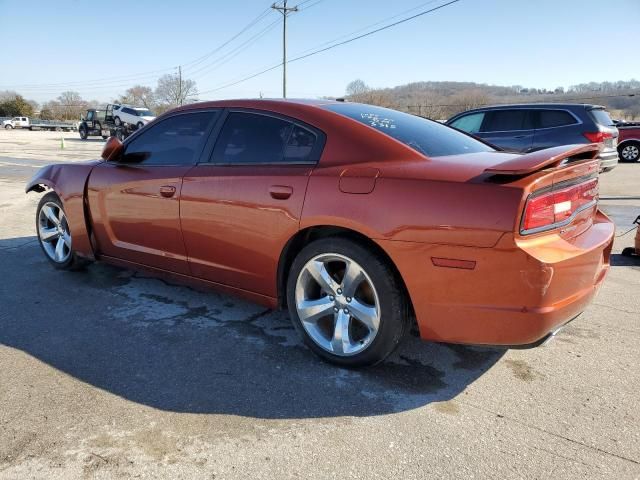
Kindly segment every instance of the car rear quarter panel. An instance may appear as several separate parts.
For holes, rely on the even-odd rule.
[[[379,163],[380,174],[372,191],[366,194],[344,193],[339,187],[339,178],[349,167],[334,167],[315,170],[310,179],[300,228],[316,225],[334,225],[355,230],[373,239],[412,242],[490,247],[496,244],[502,234],[513,230],[523,190],[515,188],[498,188],[494,185],[468,183],[388,176],[383,165]]]
[[[89,223],[86,217],[85,198],[87,180],[91,171],[100,161],[91,161],[68,164],[55,164],[44,167],[29,181],[25,189],[27,193],[31,191],[44,191],[43,186],[52,190],[61,198],[73,241],[73,248],[79,256],[94,260],[94,251],[90,240]]]

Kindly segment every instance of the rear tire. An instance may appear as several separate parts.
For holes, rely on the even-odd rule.
[[[114,119],[114,122],[116,126],[121,126],[122,124],[122,123],[119,117],[116,116]]]
[[[62,203],[57,194],[52,191],[43,196],[38,205],[36,216],[36,231],[39,243],[45,256],[56,269],[65,270],[77,270],[86,266],[89,262],[78,257],[73,249],[73,243],[66,216]]]
[[[409,304],[394,269],[369,249],[350,239],[339,237],[330,237],[314,241],[304,247],[296,257],[291,267],[287,283],[287,302],[292,322],[309,348],[324,360],[345,367],[357,367],[373,365],[382,361],[395,350],[404,337],[410,324]]]
[[[618,146],[619,159],[623,162],[637,162],[640,158],[640,142],[633,142],[626,142]]]
[[[88,133],[87,128],[85,125],[81,125],[78,130],[80,137],[82,140],[86,140],[88,137]]]

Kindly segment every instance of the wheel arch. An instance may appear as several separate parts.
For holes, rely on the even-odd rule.
[[[624,146],[625,144],[632,143],[639,144],[640,146],[640,139],[638,138],[627,138],[618,143],[617,147],[620,148]]]
[[[324,224],[309,226],[300,230],[288,240],[281,253],[277,270],[277,284],[278,304],[279,308],[286,308],[286,287],[290,268],[297,254],[309,243],[322,238],[335,237],[346,238],[354,241],[371,249],[391,267],[395,274],[410,307],[412,320],[413,322],[415,317],[411,298],[401,273],[393,260],[383,247],[368,236],[354,229],[334,225]]]
[[[43,192],[48,189],[55,191],[60,198],[62,198],[55,182],[52,177],[52,166],[50,165],[45,167],[40,170],[30,179],[25,188],[25,194],[33,191],[39,193]]]
[[[90,172],[99,161],[74,164],[59,164],[49,165],[38,171],[25,187],[26,194],[33,191],[41,193],[48,189],[56,194],[62,203],[72,236],[75,250],[78,256],[93,260],[95,256],[94,249],[91,239],[91,228],[90,213],[87,202],[87,189]]]

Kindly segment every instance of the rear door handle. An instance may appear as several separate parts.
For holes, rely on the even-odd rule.
[[[176,191],[176,187],[168,185],[165,185],[160,187],[160,192],[161,196],[168,198],[173,197]]]
[[[289,186],[274,185],[269,188],[269,192],[272,198],[282,200],[289,199],[293,192],[293,188]]]

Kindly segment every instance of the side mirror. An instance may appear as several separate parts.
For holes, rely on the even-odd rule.
[[[107,141],[102,151],[101,157],[106,161],[114,161],[120,158],[124,151],[124,147],[121,141],[117,138],[112,136]]]

